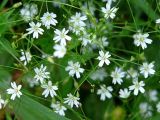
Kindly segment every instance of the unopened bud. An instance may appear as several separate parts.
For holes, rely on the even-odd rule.
[[[13,6],[13,8],[17,8],[21,6],[22,4],[22,2],[17,2],[19,3],[15,3]]]
[[[22,38],[26,38],[28,34],[26,33],[22,35]]]
[[[48,56],[47,59],[50,63],[54,63],[53,57],[52,56]]]

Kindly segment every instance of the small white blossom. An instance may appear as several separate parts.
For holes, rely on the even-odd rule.
[[[73,16],[70,17],[72,18],[68,21],[74,24],[75,25],[82,26],[86,26],[85,22],[83,21],[87,20],[87,17],[85,16],[81,16],[81,13],[75,12],[77,13]]]
[[[126,78],[133,78],[134,79],[138,77],[138,72],[132,68],[131,67],[128,71],[127,69],[127,74]]]
[[[87,24],[83,21],[87,20],[87,17],[85,16],[81,16],[81,13],[76,13],[76,15],[70,17],[72,18],[69,20],[69,26],[70,24],[69,29],[75,33],[77,35],[79,35],[82,30],[82,32],[86,29],[84,28],[86,25]]]
[[[147,33],[143,34],[140,32],[137,33],[133,35],[134,40],[134,44],[137,46],[141,46],[143,50],[144,49],[147,48],[147,44],[151,44],[152,42],[152,40],[147,38],[149,37],[149,34]]]
[[[81,32],[85,31],[85,28],[83,26],[73,25],[71,26],[70,24],[69,28],[71,31],[77,35],[80,35]]]
[[[68,95],[67,93],[67,98],[64,98],[64,103],[68,104],[72,109],[74,105],[77,107],[81,106],[80,105],[80,101],[79,103],[80,98],[72,95],[70,92]]]
[[[58,90],[58,87],[54,85],[55,86],[53,86],[51,81],[48,81],[48,84],[43,84],[42,87],[43,88],[45,89],[42,94],[43,95],[46,97],[48,97],[49,93],[52,98],[57,95],[55,91]]]
[[[158,95],[157,97],[158,93],[157,90],[149,90],[149,93],[148,93],[150,101],[154,101],[154,102],[158,101]]]
[[[111,8],[111,5],[108,3],[106,3],[106,8],[103,7],[101,8],[103,13],[106,14],[104,16],[107,20],[110,16],[111,19],[114,19],[116,15],[115,15],[118,10],[119,9],[115,7]]]
[[[97,59],[100,61],[98,65],[100,66],[98,67],[102,67],[104,63],[107,65],[111,64],[110,63],[109,59],[108,59],[111,55],[110,56],[109,52],[104,53],[102,50],[100,51],[99,52],[99,57]]]
[[[51,106],[52,109],[53,107],[54,111],[55,112],[62,116],[65,116],[65,111],[68,109],[61,104],[62,103],[57,102],[56,103],[52,103]]]
[[[115,69],[116,70],[112,72],[111,75],[112,79],[112,83],[115,84],[117,83],[121,85],[122,82],[124,81],[121,79],[125,77],[125,72],[123,72],[121,68],[116,67]]]
[[[128,98],[130,96],[130,92],[126,87],[124,90],[120,89],[119,94],[121,95],[118,95],[122,98]]]
[[[41,27],[40,29],[41,25],[41,23],[37,22],[36,24],[33,22],[31,22],[30,24],[29,22],[30,28],[26,29],[27,32],[28,30],[28,34],[32,34],[33,32],[33,38],[38,38],[38,35],[41,34],[42,35],[44,31]]]
[[[156,24],[160,24],[160,19],[157,19],[156,22]]]
[[[39,85],[39,82],[34,78],[28,78],[27,80],[29,84],[29,87],[33,88],[34,86]]]
[[[145,118],[148,118],[152,116],[152,105],[151,107],[148,103],[144,102],[140,104],[139,107],[141,115]]]
[[[36,74],[34,77],[36,80],[36,81],[40,81],[41,85],[44,81],[44,80],[50,78],[49,75],[50,73],[46,71],[46,68],[48,67],[44,66],[43,67],[43,63],[40,67],[41,68],[37,68],[37,66],[34,70]]]
[[[5,100],[2,99],[0,94],[0,109],[2,109],[4,104],[5,104]]]
[[[33,75],[34,74],[27,74],[24,79],[26,79],[26,80],[28,83],[30,88],[34,88],[32,87],[39,85],[39,82],[37,81],[36,80]]]
[[[102,44],[105,48],[106,47],[110,44],[109,43],[107,39],[107,37],[102,37],[101,42],[102,40]]]
[[[157,112],[159,112],[160,114],[160,102],[158,102],[156,106],[157,110]]]
[[[140,65],[140,73],[144,75],[145,78],[148,78],[149,75],[153,75],[155,72],[154,68],[153,70],[154,66],[154,63],[153,62],[149,64],[146,62],[145,61],[141,67]]]
[[[26,51],[25,53],[22,49],[21,52],[22,57],[21,55],[20,60],[20,61],[24,61],[24,65],[28,65],[26,64],[29,63],[31,61],[32,55],[31,56],[30,52]]]
[[[55,50],[53,54],[55,57],[59,58],[63,58],[66,53],[66,49],[65,46],[59,45],[57,44],[54,46],[53,47]]]
[[[23,85],[19,85],[17,86],[15,82],[11,82],[11,86],[12,88],[7,89],[7,94],[11,94],[11,98],[9,99],[14,100],[15,100],[16,97],[21,98],[19,97],[23,94],[20,92],[20,90],[22,86]]]
[[[142,81],[138,82],[139,81],[133,81],[133,85],[131,86],[129,86],[129,90],[134,90],[134,95],[136,95],[137,96],[139,91],[142,93],[146,92],[145,91],[145,89],[143,88],[145,85],[146,84]]]
[[[56,35],[53,39],[53,41],[54,39],[56,43],[59,42],[60,42],[60,45],[66,46],[66,42],[67,40],[70,41],[71,39],[71,37],[66,34],[70,31],[69,30],[65,30],[65,28],[63,28],[62,31],[61,31],[57,29],[54,31]]]
[[[100,89],[98,89],[97,94],[98,95],[100,95],[100,100],[104,101],[106,98],[111,98],[112,96],[111,91],[112,93],[113,89],[111,86],[105,87],[107,86],[103,84],[103,85],[100,86]]]
[[[79,40],[83,41],[82,42],[82,45],[85,46],[90,43],[91,43],[90,35],[85,32],[83,35],[84,36],[81,36]]]
[[[56,18],[56,14],[47,12],[45,13],[44,13],[43,17],[41,17],[42,24],[46,26],[44,27],[47,27],[47,29],[50,29],[50,26],[53,25],[55,26],[58,22],[57,21],[55,18]]]
[[[97,70],[90,75],[90,78],[93,80],[98,80],[102,81],[107,77],[107,73],[106,73],[104,68],[100,68],[102,69]]]
[[[68,71],[69,71],[69,75],[73,77],[75,74],[77,78],[80,78],[80,73],[83,73],[84,71],[84,69],[82,68],[80,68],[80,66],[79,62],[73,63],[73,61],[70,61],[69,60],[68,65],[65,70]]]
[[[20,10],[20,14],[25,21],[28,22],[28,21],[33,19],[36,14],[37,16],[38,10],[38,9],[37,5],[32,3],[33,4],[25,4],[23,8]]]

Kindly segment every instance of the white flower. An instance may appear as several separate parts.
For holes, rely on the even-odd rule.
[[[39,85],[39,82],[34,78],[28,78],[27,80],[29,84],[29,87],[33,88],[34,86]]]
[[[100,86],[100,89],[98,89],[97,94],[98,95],[100,95],[100,100],[104,101],[106,98],[111,98],[112,96],[111,91],[112,93],[113,89],[111,86],[105,87],[107,86],[103,84],[103,85]]]
[[[107,73],[106,73],[104,68],[100,68],[102,69],[97,70],[90,75],[90,78],[93,80],[98,80],[102,81],[107,77]]]
[[[110,44],[109,43],[107,39],[107,37],[102,37],[101,42],[102,40],[102,44],[105,48],[106,47]]]
[[[77,13],[73,16],[71,16],[71,20],[70,18],[69,22],[74,24],[75,25],[82,26],[86,26],[85,22],[83,21],[87,20],[87,17],[85,16],[81,16],[81,13],[75,12]]]
[[[151,44],[152,42],[152,40],[150,39],[148,39],[149,34],[147,33],[143,34],[139,32],[138,33],[133,35],[134,40],[134,44],[137,46],[141,46],[143,50],[144,49],[147,48],[147,44]]]
[[[156,104],[157,112],[159,112],[160,114],[160,102],[158,102],[157,106]]]
[[[64,100],[64,103],[68,104],[72,109],[74,105],[77,107],[81,106],[80,105],[80,101],[79,103],[80,98],[77,97],[72,95],[71,93],[67,94],[67,98],[64,98],[65,102]]]
[[[160,19],[157,19],[156,22],[158,24],[160,24]]]
[[[144,102],[140,104],[139,107],[141,115],[145,118],[151,117],[152,115],[152,105],[151,107],[148,103]]]
[[[130,95],[130,90],[129,92],[127,88],[123,89],[125,90],[120,89],[119,94],[121,95],[118,95],[122,98],[128,98]]]
[[[140,65],[140,73],[144,75],[145,78],[148,78],[149,75],[153,75],[155,72],[154,68],[153,70],[154,66],[154,63],[153,62],[149,64],[146,62],[145,61],[141,67]]]
[[[42,24],[46,26],[44,27],[47,27],[47,29],[50,29],[50,25],[54,25],[54,26],[58,23],[56,19],[54,18],[56,18],[56,14],[47,12],[45,13],[44,13],[43,17],[41,17]]]
[[[83,36],[79,38],[81,39],[78,39],[82,41],[82,45],[85,46],[90,43],[91,43],[90,35],[85,32],[84,32]]]
[[[71,31],[77,35],[80,35],[81,32],[85,31],[85,27],[84,26],[74,25],[70,25],[69,28]]]
[[[76,11],[76,15],[70,17],[72,18],[69,20],[69,28],[72,32],[73,30],[73,34],[74,33],[77,35],[79,35],[82,30],[82,32],[86,29],[84,28],[86,25],[87,24],[83,21],[87,20],[87,17],[85,16],[81,16],[81,13],[77,13]]]
[[[31,56],[30,52],[26,51],[25,53],[22,49],[21,52],[22,57],[21,55],[20,60],[20,61],[24,61],[24,65],[28,65],[26,64],[29,63],[31,61],[32,55]]]
[[[145,85],[146,84],[142,81],[138,82],[138,79],[137,81],[133,81],[133,85],[131,86],[129,86],[129,90],[134,90],[134,95],[138,95],[139,90],[142,94],[143,93],[145,92],[145,89],[143,88]]]
[[[62,103],[57,102],[56,103],[52,103],[51,106],[52,109],[53,107],[54,111],[55,112],[62,116],[65,116],[65,112],[63,112],[67,110],[68,109],[61,104]]]
[[[34,70],[36,74],[34,77],[36,80],[36,81],[40,81],[41,85],[44,81],[44,80],[50,78],[49,75],[50,73],[46,71],[46,66],[43,66],[43,64],[39,67],[41,68],[37,68],[37,66]]]
[[[109,59],[108,59],[111,55],[110,56],[109,52],[104,53],[102,50],[100,51],[99,52],[99,57],[97,59],[100,61],[98,65],[100,66],[98,67],[102,67],[104,63],[107,65],[111,64],[110,63]]]
[[[11,86],[12,88],[7,89],[7,94],[11,94],[11,98],[9,99],[14,100],[16,97],[16,95],[19,99],[22,94],[20,91],[20,90],[22,86],[23,85],[19,85],[17,86],[15,82],[11,82]]]
[[[131,68],[127,71],[127,75],[126,78],[133,78],[134,79],[138,77],[138,72],[132,68]]]
[[[112,78],[112,83],[115,84],[117,83],[121,85],[122,81],[123,82],[122,78],[125,76],[125,72],[123,72],[121,68],[116,67],[115,69],[116,70],[112,72],[111,75],[111,76],[113,79]]]
[[[55,50],[53,55],[58,58],[63,58],[66,53],[66,49],[65,46],[59,45],[57,44],[54,46],[53,47]]]
[[[110,16],[111,19],[114,19],[116,15],[115,15],[118,9],[118,8],[115,7],[111,8],[111,5],[108,3],[106,3],[106,8],[103,7],[101,8],[103,13],[106,14],[104,16],[107,20]]]
[[[38,8],[37,5],[32,3],[33,4],[25,4],[24,6],[20,11],[20,13],[24,20],[25,20],[27,23],[30,19],[31,21],[38,12]]]
[[[42,87],[43,88],[45,89],[42,94],[43,95],[46,97],[50,94],[50,95],[52,98],[57,95],[55,91],[59,89],[58,88],[57,86],[53,86],[51,81],[48,81],[48,84],[43,84]]]
[[[56,43],[59,42],[61,43],[59,44],[65,46],[66,44],[66,40],[70,41],[71,39],[71,37],[66,34],[70,31],[69,30],[65,30],[65,28],[63,28],[62,31],[61,31],[57,29],[54,31],[56,35],[53,39],[53,41],[54,39]]]
[[[31,74],[27,74],[24,79],[26,79],[26,80],[28,83],[30,88],[33,88],[34,86],[39,85],[39,82],[35,80],[37,79],[33,78],[34,76]]]
[[[25,30],[29,32],[26,34],[32,34],[33,32],[33,38],[38,38],[38,34],[41,34],[42,35],[44,31],[41,27],[40,29],[41,25],[41,23],[37,22],[36,24],[33,22],[31,22],[30,24],[29,22],[30,28],[29,28]]]
[[[68,71],[69,71],[69,75],[73,77],[75,74],[77,78],[80,78],[80,73],[83,73],[84,71],[84,69],[82,68],[80,68],[80,66],[79,62],[73,63],[73,61],[70,61],[69,60],[68,65],[65,70]]]
[[[2,109],[2,108],[5,103],[5,101],[1,98],[1,94],[0,96],[0,109]]]
[[[156,102],[158,99],[158,95],[157,97],[158,93],[157,90],[149,90],[149,95],[148,93],[150,101],[152,101]]]

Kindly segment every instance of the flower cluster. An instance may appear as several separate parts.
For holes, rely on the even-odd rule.
[[[37,5],[32,3],[33,4],[25,4],[24,6],[20,11],[20,13],[23,19],[27,22],[33,19],[35,16],[36,15],[38,14],[38,6]]]
[[[19,40],[25,39],[21,49],[19,45],[16,49],[19,49],[20,53],[20,57],[15,56],[13,55],[20,64],[14,64],[17,68],[23,71],[20,76],[20,79],[25,79],[25,81],[19,81],[19,79],[14,80],[14,74],[11,84],[11,88],[6,89],[7,96],[0,95],[0,109],[4,108],[8,102],[9,98],[13,101],[21,98],[25,92],[21,90],[23,84],[23,90],[25,87],[25,82],[29,83],[28,86],[32,88],[38,88],[38,95],[44,99],[50,100],[51,106],[54,112],[62,116],[66,115],[68,110],[76,108],[81,110],[84,115],[83,109],[82,111],[84,100],[80,97],[83,95],[81,89],[87,90],[86,95],[90,90],[94,95],[90,98],[94,97],[103,103],[106,101],[110,101],[114,99],[122,101],[126,103],[138,97],[147,99],[149,101],[138,101],[140,115],[145,119],[149,118],[153,115],[154,107],[160,114],[160,103],[158,97],[157,98],[158,91],[148,87],[150,83],[150,79],[158,74],[156,63],[157,60],[152,60],[152,57],[148,58],[146,54],[148,49],[152,46],[154,42],[152,39],[152,32],[147,32],[142,26],[141,30],[129,30],[133,28],[127,26],[131,24],[129,23],[122,24],[118,21],[126,15],[119,15],[120,8],[119,7],[119,1],[116,5],[116,0],[101,0],[103,7],[99,4],[101,10],[93,9],[89,5],[95,2],[89,1],[80,8],[64,3],[64,9],[66,13],[62,15],[55,11],[49,8],[46,0],[46,4],[47,10],[38,12],[38,5],[34,4],[25,4],[20,11],[20,15],[28,25],[25,29],[26,34],[21,34],[21,38],[16,41],[18,45]],[[69,14],[67,7],[71,7],[75,8],[73,14]],[[122,41],[122,37],[129,37],[130,43]],[[131,47],[129,51],[125,49],[129,43]],[[158,18],[155,23],[159,26],[160,22]],[[25,78],[26,74],[30,74],[30,76]],[[60,5],[55,9],[61,9]],[[122,29],[121,33],[116,29]],[[128,35],[123,35],[123,33],[130,34]],[[150,105],[154,102],[154,106]],[[19,85],[16,83],[23,83]],[[128,2],[129,6],[130,9],[129,0]],[[97,11],[100,14],[96,14]]]

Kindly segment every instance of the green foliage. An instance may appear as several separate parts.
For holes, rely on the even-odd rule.
[[[64,117],[62,117],[55,113],[50,109],[41,104],[30,98],[24,95],[22,95],[24,96],[19,99],[18,99],[12,103],[11,104],[18,118],[25,120],[35,120],[37,119],[46,120],[44,119],[49,120],[70,120]]]
[[[149,103],[153,108],[152,112],[153,114],[151,120],[159,120],[160,116],[156,108],[156,103],[150,101],[148,97],[148,91],[155,89],[159,92],[160,61],[160,35],[159,26],[154,23],[159,18],[160,8],[160,4],[158,0],[117,0],[113,5],[118,8],[115,19],[106,21],[102,12],[101,11],[101,7],[105,7],[106,3],[99,0],[68,0],[67,2],[63,2],[60,0],[23,0],[22,3],[14,4],[11,3],[7,0],[3,0],[0,4],[0,95],[10,101],[9,102],[6,107],[1,111],[6,112],[4,116],[6,120],[66,120],[70,119],[75,120],[140,120],[144,119],[140,112],[139,107],[140,103],[145,102]],[[149,62],[155,61],[156,74],[146,79],[140,75],[139,80],[144,80],[146,94],[141,94],[137,96],[132,95],[127,99],[121,99],[119,96],[119,90],[123,88],[128,88],[132,83],[131,79],[124,78],[124,84],[117,86],[112,84],[111,73],[116,67],[121,67],[126,71],[131,67],[138,70],[141,64],[146,61]],[[90,52],[91,45],[83,47],[80,37],[84,36],[81,32],[79,36],[71,32],[68,33],[73,39],[66,44],[67,51],[64,57],[59,59],[53,56],[53,47],[56,43],[52,40],[55,35],[54,30],[58,29],[62,30],[64,28],[69,29],[70,24],[68,22],[71,16],[77,12],[81,12],[87,16],[87,28],[86,32],[90,35],[91,42],[97,46]],[[38,6],[39,12],[33,19],[34,22],[40,22],[42,16],[46,11],[53,12],[57,15],[58,24],[48,29],[43,26],[44,34],[37,39],[33,39],[32,35],[27,35],[26,29],[29,28],[28,23],[24,21],[20,15],[20,10],[24,5],[26,3],[36,3]],[[50,79],[54,85],[58,86],[57,96],[53,99],[49,97],[45,99],[42,95],[43,90],[40,85],[35,85],[32,89],[29,85],[28,80],[34,80],[34,67],[40,67],[41,63],[45,65],[50,73]],[[108,51],[111,53],[111,64],[108,66],[104,66],[104,68],[108,73],[104,81],[94,81],[89,77],[99,68],[97,59],[99,50]],[[133,36],[139,29],[144,33],[148,33],[150,34],[149,38],[153,40],[152,44],[147,46],[147,49],[143,50],[139,47],[135,47],[133,43]],[[75,77],[71,77],[65,69],[71,59],[73,62],[79,62],[82,68],[85,68],[85,72],[81,74],[81,78],[77,79]],[[103,84],[114,87],[113,97],[104,101],[100,101],[99,98],[96,94],[100,84]],[[22,84],[22,96],[14,101],[10,100],[10,95],[6,95],[6,91],[10,86],[10,82],[14,81],[19,84]],[[80,108],[71,108],[67,105],[63,103],[69,92],[76,96],[80,97],[80,101],[82,105]],[[60,101],[67,109],[65,117],[59,115],[50,108],[50,104],[56,101]],[[25,66],[21,60],[20,62],[21,50],[28,51],[32,54],[32,61]],[[108,37],[109,46],[105,47],[102,44],[102,37]],[[42,55],[47,55],[47,57],[42,57]],[[158,100],[160,100],[160,96],[158,94]],[[92,10],[96,10],[93,13]]]

